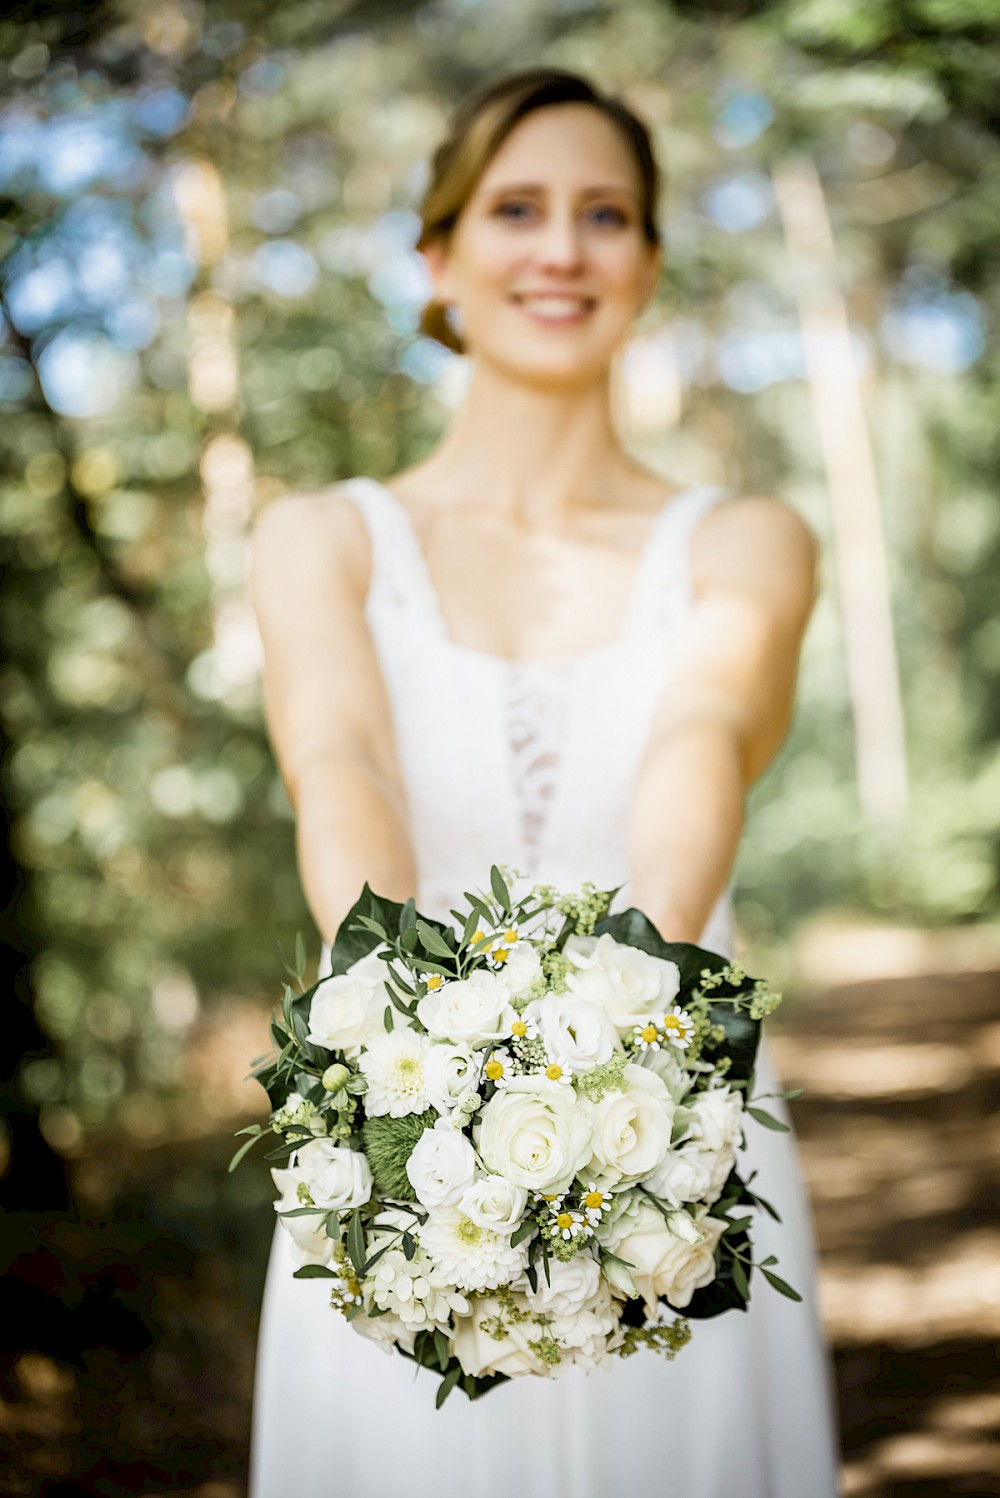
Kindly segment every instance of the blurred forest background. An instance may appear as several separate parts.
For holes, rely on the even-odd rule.
[[[116,1],[4,9],[0,33],[0,527],[6,571],[0,699],[11,851],[2,1196],[10,1229],[6,1301],[20,1361],[5,1363],[1,1425],[16,1436],[9,1491],[242,1493],[252,1338],[271,1224],[269,1179],[261,1167],[225,1176],[232,1129],[262,1110],[247,1064],[266,1047],[266,1019],[282,973],[277,947],[301,928],[319,952],[295,871],[292,818],[261,724],[256,631],[246,597],[247,538],[256,513],[278,495],[364,472],[386,478],[434,445],[463,389],[465,363],[417,332],[427,284],[414,244],[427,160],[455,103],[496,72],[540,62],[582,70],[628,98],[650,124],[664,171],[665,276],[620,362],[619,415],[629,449],[666,475],[782,495],[810,520],[825,544],[824,590],[807,639],[794,732],[751,796],[749,828],[738,867],[738,916],[748,961],[790,987],[782,1064],[810,1093],[797,1114],[816,1199],[846,1421],[857,1437],[850,1493],[932,1492],[994,1492],[1000,1465],[981,1438],[1000,1407],[1000,1384],[979,1300],[934,1334],[977,1386],[933,1448],[912,1432],[922,1387],[958,1389],[915,1358],[875,1396],[882,1361],[854,1363],[862,1277],[876,1250],[862,1223],[847,1246],[836,1234],[891,1160],[946,1150],[954,1169],[935,1199],[967,1215],[977,1292],[1000,1146],[983,1128],[1000,1078],[1000,610],[1000,388],[995,320],[1000,278],[1000,4],[995,0],[348,0]],[[862,1102],[815,1057],[851,1037],[879,1055]],[[898,1342],[915,1281],[867,1282],[879,1339]],[[855,1126],[856,1141],[888,1140],[877,1167],[823,1192]],[[78,1412],[114,1398],[133,1414],[102,1422]],[[960,1094],[966,1131],[940,1140]],[[67,1317],[52,1319],[53,1274]]]

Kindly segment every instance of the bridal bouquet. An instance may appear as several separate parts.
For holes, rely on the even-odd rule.
[[[672,1358],[691,1336],[691,1320],[746,1307],[754,1266],[781,1292],[799,1298],[772,1270],[773,1256],[755,1266],[744,1207],[769,1207],[735,1169],[746,1113],[774,1129],[785,1126],[748,1101],[761,1020],[781,999],[725,957],[685,943],[666,943],[638,909],[607,914],[616,889],[567,895],[540,883],[516,900],[500,866],[492,867],[489,893],[467,893],[453,928],[364,889],[332,944],[332,974],[303,989],[304,950],[298,937],[293,978],[271,1027],[278,1053],[254,1064],[273,1109],[268,1126],[250,1125],[230,1170],[261,1136],[274,1138],[276,1212],[290,1236],[296,1277],[327,1279],[332,1303],[357,1331],[442,1374],[438,1404],[458,1385],[472,1399],[509,1376],[558,1374],[573,1364],[594,1369],[648,1347]]]

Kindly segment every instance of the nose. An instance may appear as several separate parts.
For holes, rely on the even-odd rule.
[[[549,214],[542,230],[538,250],[538,259],[541,267],[557,270],[561,273],[578,270],[582,264],[582,243],[579,225],[573,212],[553,212]]]

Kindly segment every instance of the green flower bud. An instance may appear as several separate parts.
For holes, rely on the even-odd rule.
[[[342,1088],[350,1076],[349,1068],[340,1063],[334,1063],[325,1070],[321,1079],[323,1087],[331,1093],[336,1092]]]

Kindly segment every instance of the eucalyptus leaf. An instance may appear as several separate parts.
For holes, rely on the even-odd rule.
[[[511,905],[511,898],[507,885],[502,876],[498,867],[494,863],[491,867],[490,873],[491,887],[496,899],[506,913],[510,913]]]
[[[772,1271],[761,1266],[761,1271],[770,1284],[778,1291],[789,1299],[798,1302],[802,1301],[802,1295]]]
[[[347,1239],[348,1254],[359,1277],[363,1277],[365,1271],[366,1245],[364,1230],[359,1210],[355,1210],[352,1214],[348,1228]]]
[[[774,1117],[763,1109],[748,1106],[746,1112],[759,1123],[772,1130],[782,1132],[790,1132],[788,1125]]]
[[[311,1278],[339,1278],[338,1274],[326,1266],[318,1264],[307,1264],[293,1271],[293,1277],[302,1279]]]

